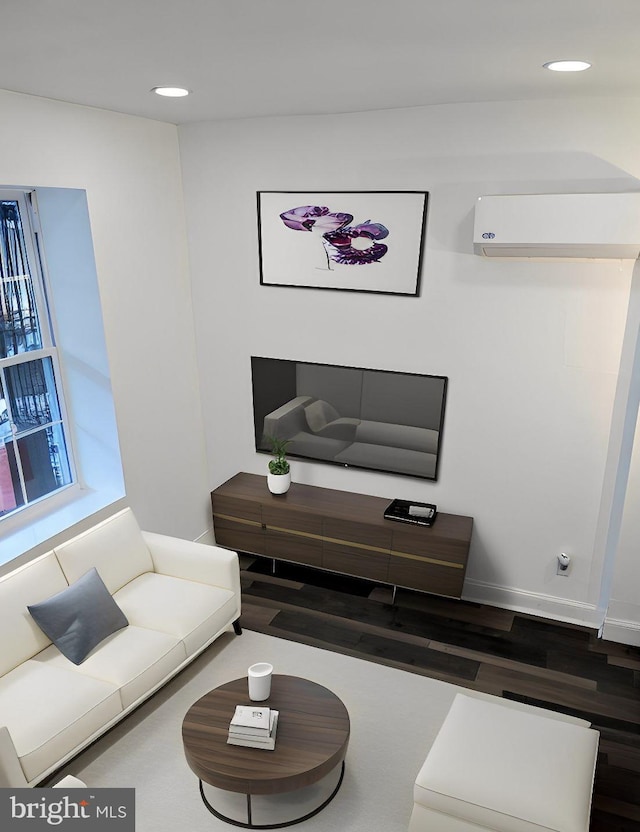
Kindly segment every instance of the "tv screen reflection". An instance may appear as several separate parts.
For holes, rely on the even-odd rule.
[[[287,456],[341,465],[436,480],[439,466],[447,386],[447,377],[259,357],[251,358],[256,451],[271,452],[271,438],[288,441]]]

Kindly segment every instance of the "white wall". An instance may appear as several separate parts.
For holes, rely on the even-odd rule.
[[[176,128],[172,125],[0,91],[0,184],[86,189],[92,228],[96,263],[128,501],[143,527],[194,539],[207,530],[210,520],[201,411],[196,371],[182,191]]]
[[[596,623],[604,553],[595,542],[610,510],[603,489],[609,434],[631,276],[632,262],[491,262],[472,255],[473,204],[479,194],[640,190],[640,101],[583,101],[456,105],[323,117],[280,118],[190,125],[180,128],[200,381],[212,488],[240,470],[265,473],[266,458],[254,452],[249,361],[250,354],[447,375],[450,379],[440,480],[436,483],[302,462],[293,464],[293,480],[341,489],[437,502],[441,510],[474,516],[476,524],[464,596],[592,624]],[[259,286],[255,195],[257,190],[350,190],[429,190],[430,201],[421,295],[416,298]],[[569,577],[556,577],[556,554],[567,551],[574,558]]]
[[[638,561],[640,534],[640,463],[640,420],[637,425],[626,499],[607,616],[603,634],[606,639],[640,646],[640,579]]]
[[[616,400],[609,456],[614,458],[616,445],[622,447],[617,468],[611,465],[606,479],[613,496],[610,529],[606,545],[613,555],[607,553],[602,592],[602,606],[607,608],[603,634],[604,639],[640,646],[640,571],[638,567],[638,555],[640,540],[640,514],[638,510],[640,493],[640,259],[634,269]]]

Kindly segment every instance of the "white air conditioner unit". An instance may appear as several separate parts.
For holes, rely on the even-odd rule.
[[[517,258],[593,258],[636,259],[640,253],[640,193],[501,195],[479,197],[476,204],[474,230],[474,253],[488,257]]]

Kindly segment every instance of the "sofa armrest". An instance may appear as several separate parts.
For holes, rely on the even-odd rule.
[[[273,437],[279,439],[289,439],[297,433],[306,429],[307,425],[304,409],[313,399],[308,396],[298,396],[265,416],[263,424],[263,435],[261,443],[265,443],[265,447],[270,447],[268,437]]]
[[[9,732],[6,726],[0,726],[0,788],[26,788],[28,784],[18,758],[17,753]]]
[[[151,554],[154,570],[158,573],[220,587],[231,590],[240,597],[239,559],[235,552],[218,547],[155,533],[142,531],[142,535]]]

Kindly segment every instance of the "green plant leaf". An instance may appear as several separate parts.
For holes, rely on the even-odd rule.
[[[272,452],[275,458],[269,462],[269,471],[273,474],[280,475],[289,473],[290,467],[286,457],[286,451],[291,439],[282,439],[271,436],[266,436],[270,443]]]

